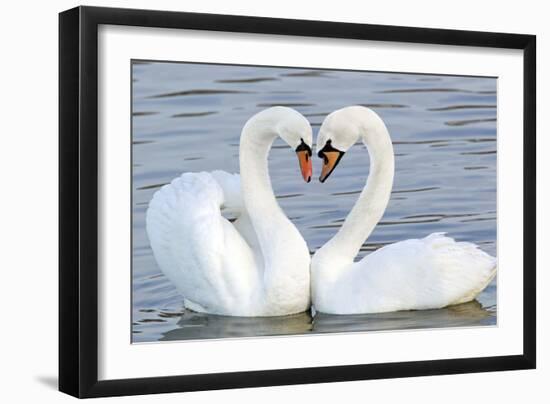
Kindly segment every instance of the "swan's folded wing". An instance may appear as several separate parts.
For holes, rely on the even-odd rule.
[[[256,261],[259,266],[262,263],[259,243],[254,229],[244,205],[241,191],[240,178],[240,174],[232,174],[219,170],[211,172],[212,177],[216,180],[223,191],[224,201],[221,207],[223,215],[228,218],[237,219],[232,223],[235,228],[256,254]]]
[[[356,280],[348,283],[354,287],[349,293],[357,293],[363,296],[364,304],[370,307],[377,307],[377,311],[388,311],[437,308],[472,300],[482,290],[487,286],[496,273],[496,259],[481,250],[472,243],[458,242],[442,233],[434,233],[422,239],[411,239],[386,246],[369,255],[355,265],[350,276]]]
[[[211,175],[216,181],[221,188],[223,193],[223,199],[222,210],[226,210],[238,216],[244,211],[244,203],[242,197],[240,181],[240,174],[232,174],[225,171],[217,170],[210,173]]]
[[[175,285],[185,298],[212,312],[216,312],[217,308],[230,307],[235,304],[235,300],[243,297],[243,289],[251,276],[253,259],[249,248],[229,222],[221,216],[220,209],[226,201],[224,191],[217,179],[222,176],[219,171],[215,176],[209,173],[187,173],[176,179],[156,193],[150,203],[146,218],[147,230],[153,252],[160,269]],[[224,185],[231,191],[231,174],[226,173]],[[238,197],[229,195],[234,203]],[[234,259],[227,259],[230,254]]]

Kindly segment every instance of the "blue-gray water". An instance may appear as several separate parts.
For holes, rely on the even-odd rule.
[[[423,237],[433,232],[446,232],[457,240],[474,242],[491,255],[496,255],[496,79],[422,75],[172,63],[133,63],[133,145],[133,277],[132,282],[133,342],[269,335],[491,325],[496,324],[496,280],[473,302],[440,310],[414,311],[369,315],[338,316],[317,314],[313,319],[309,313],[277,318],[236,318],[198,314],[183,310],[181,297],[157,267],[145,232],[144,221],[146,208],[154,192],[183,172],[220,169],[238,173],[238,144],[241,127],[256,112],[273,105],[285,105],[295,108],[311,121],[315,137],[324,117],[333,110],[349,105],[360,104],[371,107],[384,119],[393,140],[396,158],[396,171],[392,197],[382,220],[364,245],[359,258],[384,245],[406,239]],[[368,176],[368,154],[363,146],[357,144],[346,155],[325,184],[317,182],[321,160],[314,159],[314,180],[306,185],[301,178],[294,151],[278,140],[270,152],[270,172],[274,189],[282,208],[299,229],[313,252],[334,234],[353,205]]]

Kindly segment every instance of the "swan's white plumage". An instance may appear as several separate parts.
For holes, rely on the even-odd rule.
[[[174,284],[185,298],[187,305],[196,310],[220,314],[239,312],[249,306],[254,286],[258,281],[253,251],[236,228],[220,213],[225,204],[235,211],[242,212],[239,176],[219,171],[212,173],[186,173],[177,178],[156,193],[150,203],[146,218],[148,234],[155,257],[161,269]]]
[[[327,313],[344,314],[373,313],[406,310],[435,309],[472,300],[489,284],[496,274],[497,263],[495,258],[484,252],[472,243],[457,242],[443,233],[434,233],[424,238],[401,241],[384,247],[368,255],[358,262],[353,262],[355,256],[382,216],[390,198],[394,172],[394,157],[392,143],[386,127],[381,118],[373,111],[365,107],[351,106],[334,112],[325,119],[319,132],[317,144],[320,151],[330,139],[333,147],[344,153],[361,137],[371,156],[369,179],[355,205],[337,234],[316,252],[311,262],[312,298],[316,310]]]
[[[185,173],[157,191],[150,202],[146,216],[146,227],[153,253],[160,269],[176,287],[183,297],[185,306],[196,311],[231,316],[270,316],[291,314],[305,311],[310,305],[309,269],[310,259],[309,251],[303,238],[278,205],[269,180],[267,156],[275,137],[279,136],[295,149],[302,143],[311,144],[312,137],[309,122],[299,113],[289,108],[273,107],[255,114],[245,125],[241,134],[239,160],[242,177],[222,171],[191,173]],[[232,224],[224,215],[237,218]]]
[[[344,267],[339,276],[329,281],[327,277],[320,278],[313,275],[313,300],[317,311],[338,314],[370,313],[441,308],[449,305],[463,303],[474,299],[480,291],[486,287],[496,274],[496,259],[482,251],[475,244],[464,242],[457,242],[441,233],[434,233],[422,239],[410,239],[382,247],[355,263],[322,262],[324,258],[322,254],[313,258],[312,266],[319,267],[327,265],[336,270],[340,264]]]

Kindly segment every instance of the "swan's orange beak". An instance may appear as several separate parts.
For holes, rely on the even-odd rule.
[[[303,179],[308,183],[311,181],[312,173],[312,164],[310,152],[309,150],[297,150],[296,152],[298,159]]]
[[[343,152],[334,149],[330,151],[321,151],[318,156],[323,159],[323,164],[321,174],[319,178],[320,182],[322,183],[328,178],[335,168],[344,154]]]

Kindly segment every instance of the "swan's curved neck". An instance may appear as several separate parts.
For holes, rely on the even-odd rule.
[[[278,204],[273,191],[268,171],[268,154],[273,142],[278,135],[276,131],[276,125],[280,118],[276,113],[260,113],[247,122],[241,135],[239,155],[242,193],[245,206],[257,236],[262,252],[266,266],[276,258],[277,254],[275,250],[277,244],[274,240],[282,231],[286,230],[291,223]]]
[[[357,201],[338,232],[325,246],[335,249],[341,258],[345,258],[353,260],[383,215],[389,201],[393,184],[394,168],[394,158],[392,142],[387,129],[380,117],[376,116],[362,123],[360,132],[364,143],[368,150],[370,158],[370,170],[366,184]]]

